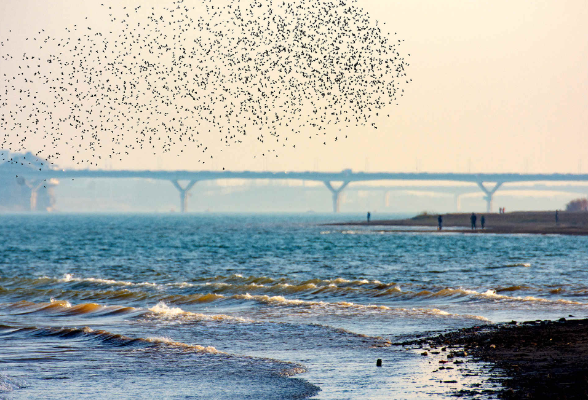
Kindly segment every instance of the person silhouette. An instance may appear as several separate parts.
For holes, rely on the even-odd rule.
[[[476,225],[477,217],[473,212],[470,217],[471,225],[471,229],[474,230],[476,229]]]
[[[371,213],[369,212],[367,212],[367,222],[369,225],[371,217]]]
[[[481,217],[480,223],[481,221],[481,229],[484,229],[485,223],[485,217],[483,214]]]
[[[558,210],[556,210],[555,215],[555,219],[556,225],[558,224],[559,220]]]
[[[439,215],[438,218],[438,230],[442,230],[442,224],[443,220],[441,215]]]

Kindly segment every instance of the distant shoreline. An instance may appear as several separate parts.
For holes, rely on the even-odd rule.
[[[428,229],[418,230],[413,229],[407,230],[398,229],[381,231],[383,232],[444,233],[482,234],[549,234],[572,235],[588,235],[588,212],[558,212],[558,224],[555,220],[555,211],[542,211],[538,212],[515,212],[502,214],[494,213],[476,213],[477,219],[477,230],[470,229],[470,213],[441,214],[443,219],[443,228],[457,228],[448,230],[432,230]],[[327,224],[331,226],[366,226],[383,227],[387,226],[402,227],[438,227],[438,214],[422,214],[409,219],[389,220],[372,220],[369,224],[365,221]],[[480,221],[482,216],[486,218],[485,229],[481,229]]]

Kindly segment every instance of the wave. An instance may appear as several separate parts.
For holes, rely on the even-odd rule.
[[[21,327],[5,325],[0,325],[0,335],[7,336],[15,336],[24,335],[36,337],[54,337],[66,339],[72,339],[77,338],[97,340],[105,344],[113,345],[119,347],[138,346],[156,346],[163,345],[175,348],[179,348],[201,353],[216,354],[228,354],[217,350],[213,347],[188,344],[177,342],[167,338],[158,337],[138,338],[134,338],[119,334],[112,333],[105,330],[95,330],[89,327],[78,328],[76,327],[41,327],[33,326]]]
[[[206,347],[198,345],[193,345],[187,344],[180,342],[178,342],[166,337],[149,337],[145,339],[148,343],[161,344],[168,346],[197,351],[198,352],[202,352],[212,354],[227,354],[227,353],[220,351],[215,348],[211,346],[206,346]]]
[[[526,290],[530,289],[530,287],[526,285],[515,285],[513,286],[503,287],[495,289],[493,289],[497,292],[513,292],[521,290]]]
[[[85,282],[103,284],[107,285],[126,286],[138,286],[157,287],[158,285],[154,283],[149,282],[145,282],[137,283],[126,281],[120,281],[108,279],[96,278],[91,277],[89,278],[81,278],[75,277],[71,274],[67,273],[60,279],[58,279],[58,282]]]
[[[152,282],[137,282],[91,277],[78,277],[73,274],[67,273],[60,278],[52,278],[45,276],[37,278],[0,278],[0,283],[7,287],[16,286],[21,289],[30,289],[42,286],[44,290],[51,290],[54,284],[85,283],[96,285],[100,289],[106,286],[121,286],[127,288],[139,287],[163,290],[167,288],[176,288],[180,289],[200,287],[211,288],[215,293],[263,290],[270,291],[281,291],[285,293],[294,293],[314,290],[327,287],[343,289],[348,288],[385,289],[397,285],[396,283],[383,283],[377,280],[336,278],[332,279],[314,279],[301,281],[284,278],[276,279],[264,276],[253,276],[245,277],[239,274],[228,276],[215,276],[207,278],[199,278],[191,282],[156,283]]]
[[[513,264],[497,265],[485,267],[488,269],[495,269],[510,268],[523,267],[530,268],[532,264],[528,263],[511,263]]]
[[[152,314],[146,316],[151,317],[156,316],[167,319],[178,319],[179,316],[182,320],[198,321],[225,321],[248,322],[254,322],[249,319],[220,314],[216,314],[212,315],[196,313],[185,311],[178,307],[170,307],[163,302],[160,302],[153,307],[149,308],[149,310]]]
[[[125,314],[137,311],[135,307],[117,306],[104,306],[94,303],[84,303],[73,306],[69,301],[51,299],[50,303],[35,303],[28,301],[21,301],[10,304],[4,304],[3,307],[15,311],[10,313],[13,315],[22,315],[40,313],[63,316],[80,315],[88,315],[90,314],[103,316],[108,315]]]
[[[523,297],[517,296],[518,297],[502,295],[497,294],[494,290],[487,290],[486,292],[478,294],[481,296],[493,299],[498,299],[512,301],[536,302],[549,303],[554,303],[574,305],[588,305],[588,304],[580,302],[562,299],[554,299],[556,300],[535,297],[533,296],[527,296]]]
[[[510,301],[517,302],[535,302],[561,304],[578,305],[588,305],[585,303],[563,299],[548,299],[531,296],[510,296],[497,294],[495,289],[489,289],[484,292],[480,292],[473,290],[460,288],[456,289],[450,288],[445,288],[436,292],[422,291],[415,294],[418,297],[472,297],[485,299]],[[512,291],[521,290],[527,287],[520,286],[522,287],[510,287],[498,291]]]
[[[349,311],[355,313],[376,312],[396,315],[419,316],[438,316],[443,317],[489,321],[487,318],[481,316],[464,314],[455,314],[434,308],[411,308],[391,307],[383,305],[365,305],[342,301],[338,302],[311,301],[296,299],[288,299],[281,296],[253,295],[247,293],[242,295],[235,295],[228,298],[238,300],[254,301],[266,304],[280,306],[300,306],[320,313],[335,311],[339,313]],[[148,310],[159,316],[170,319],[181,317],[188,320],[207,321],[229,321],[246,322],[251,323],[256,321],[247,318],[224,315],[209,315],[196,313],[185,311],[178,307],[171,307],[161,302]]]
[[[20,379],[15,378],[7,376],[3,374],[0,374],[0,393],[10,392],[16,389],[20,389],[26,387],[26,382]]]
[[[338,302],[311,301],[296,299],[287,299],[281,296],[253,295],[247,293],[243,295],[235,295],[230,298],[242,300],[251,300],[272,305],[295,306],[304,306],[308,308],[316,310],[335,311],[346,311],[350,310],[353,312],[379,312],[395,314],[400,314],[412,316],[438,316],[454,318],[463,318],[490,321],[486,318],[481,316],[471,315],[453,314],[434,308],[414,308],[410,309],[406,308],[391,307],[383,305],[365,305],[349,302],[342,301]]]
[[[343,307],[353,303],[344,301],[332,302],[336,298],[344,298],[364,303],[374,299],[397,299],[402,302],[414,299],[455,298],[518,302],[534,302],[576,305],[588,305],[575,300],[543,298],[540,293],[547,293],[547,297],[560,294],[563,290],[550,288],[535,288],[524,285],[492,288],[484,291],[460,288],[429,289],[415,290],[418,286],[407,283],[408,289],[403,289],[395,282],[384,283],[378,280],[337,278],[331,279],[314,279],[301,281],[285,278],[276,279],[264,276],[251,276],[247,277],[237,274],[229,276],[215,276],[211,278],[199,278],[191,282],[159,283],[143,282],[137,283],[90,277],[82,278],[75,277],[71,274],[65,274],[63,278],[56,279],[44,277],[32,279],[10,278],[0,278],[0,282],[7,286],[0,288],[0,296],[14,301],[18,299],[37,300],[56,297],[85,302],[110,302],[137,303],[142,306],[146,303],[161,302],[174,305],[211,303],[228,300],[254,300],[265,304],[293,306],[315,304],[333,304]],[[531,292],[529,296],[512,296],[505,293],[519,291]],[[94,287],[63,286],[73,283],[76,285],[82,282],[98,286]],[[368,305],[363,307],[372,308],[389,307]],[[89,310],[70,310],[83,314]],[[47,306],[47,312],[59,305]],[[26,287],[20,287],[25,283],[33,285]],[[49,286],[57,283],[62,286]],[[189,293],[194,291],[201,291],[201,293]]]
[[[247,371],[264,369],[285,377],[296,375],[307,371],[306,367],[299,363],[267,358],[232,354],[219,350],[212,346],[205,346],[180,342],[165,336],[141,337],[132,337],[103,330],[96,330],[89,327],[57,327],[15,326],[0,324],[0,337],[41,338],[54,338],[66,340],[74,339],[79,340],[96,341],[102,345],[123,348],[141,349],[158,351],[162,349],[176,351],[194,353],[213,356],[222,356],[219,360],[229,362],[233,359],[238,367]],[[0,391],[2,391],[3,376],[0,374]],[[11,380],[14,388],[19,387],[18,382]]]
[[[207,314],[185,311],[174,303],[169,303],[160,300],[155,306],[145,309],[119,305],[115,306],[106,306],[95,303],[84,303],[73,305],[65,300],[52,300],[48,303],[35,303],[28,301],[20,301],[15,303],[0,305],[0,308],[8,309],[12,315],[43,314],[49,316],[65,317],[72,316],[86,316],[97,317],[135,314],[133,318],[142,318],[146,320],[168,320],[188,322],[201,321],[209,321],[254,322],[250,319],[242,317],[223,314]],[[287,298],[283,296],[255,295],[247,293],[229,296],[217,295],[190,295],[194,299],[201,299],[207,297],[206,301],[215,301],[219,300],[228,301],[234,300],[241,301],[252,301],[277,307],[302,307],[310,312],[319,313],[343,313],[362,314],[379,313],[412,316],[438,316],[454,318],[469,318],[481,320],[486,320],[485,318],[473,315],[451,314],[436,308],[407,308],[373,304],[362,304],[346,301],[329,302]],[[490,293],[481,294],[477,292],[463,289],[445,289],[435,294],[425,294],[429,296],[447,296],[457,293],[477,294],[481,296],[491,296]],[[505,298],[511,297],[493,294],[492,297]],[[186,302],[186,295],[180,299]],[[178,296],[171,296],[177,300]]]
[[[154,306],[148,309],[144,309],[125,306],[106,306],[95,303],[84,303],[73,305],[69,301],[51,299],[50,303],[36,303],[28,301],[21,301],[14,303],[4,304],[0,305],[0,308],[8,309],[11,315],[43,314],[49,316],[67,317],[70,316],[91,316],[100,317],[134,313],[136,317],[164,319],[181,319],[187,321],[224,321],[251,322],[251,320],[245,318],[219,314],[202,314],[185,311],[178,307],[171,307],[163,302],[159,302]]]

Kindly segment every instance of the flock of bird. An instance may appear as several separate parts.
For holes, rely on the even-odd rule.
[[[66,29],[64,37],[50,36],[43,30],[27,38],[19,56],[6,53],[11,37],[0,41],[3,86],[0,91],[0,128],[4,135],[0,148],[21,151],[37,144],[36,155],[54,163],[67,150],[72,162],[87,167],[100,165],[109,159],[121,160],[134,151],[189,153],[195,162],[206,163],[214,146],[230,146],[253,140],[262,143],[262,156],[277,155],[282,146],[295,146],[297,136],[319,137],[322,145],[347,133],[329,127],[376,126],[373,121],[386,106],[394,104],[404,91],[401,87],[411,81],[404,72],[408,64],[398,50],[401,41],[390,33],[385,33],[354,0],[227,0],[223,1],[199,0],[196,8],[188,6],[187,1],[179,0],[164,8],[102,6],[109,19],[96,28],[80,23]]]

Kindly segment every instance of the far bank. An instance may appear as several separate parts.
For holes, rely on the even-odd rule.
[[[452,228],[447,232],[476,233],[525,234],[555,234],[588,235],[588,212],[569,212],[559,211],[556,218],[556,211],[533,212],[491,213],[476,213],[476,229],[471,229],[471,213],[431,214],[425,213],[409,219],[387,220],[372,220],[368,224],[367,220],[332,224],[336,226],[355,226],[434,227],[438,227],[438,216],[442,216],[442,230],[433,231],[441,233],[446,232],[445,228]],[[483,215],[485,220],[485,229],[481,229],[480,221]],[[412,228],[409,232],[416,232]],[[425,232],[432,232],[428,228]],[[396,228],[393,232],[399,232]]]

